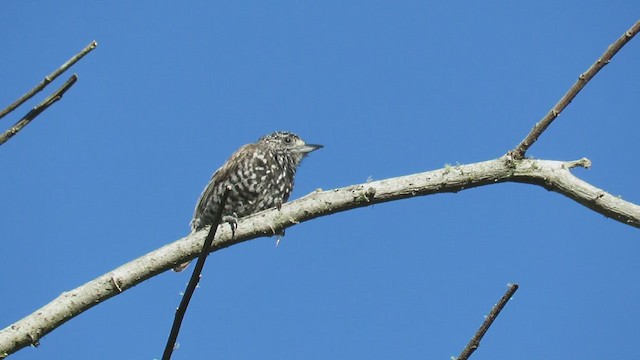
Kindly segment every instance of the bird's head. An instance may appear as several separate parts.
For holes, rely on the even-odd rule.
[[[258,142],[267,146],[271,149],[279,153],[286,153],[298,155],[301,158],[313,151],[322,148],[324,145],[311,144],[307,144],[297,135],[291,132],[279,131],[264,136],[258,140]]]

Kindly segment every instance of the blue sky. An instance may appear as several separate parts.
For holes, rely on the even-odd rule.
[[[0,71],[0,107],[6,106],[94,39],[100,46],[72,69],[80,79],[64,98],[1,148],[0,216],[3,233],[0,328],[4,328],[58,296],[124,263],[186,235],[195,201],[212,173],[238,147],[274,130],[292,130],[309,142],[326,146],[306,159],[299,172],[293,199],[319,188],[327,189],[441,168],[446,164],[470,163],[499,157],[516,145],[590,64],[638,18],[637,1],[445,2],[405,1],[346,2],[342,1],[212,2],[40,2],[7,0],[0,5],[3,65]],[[501,184],[456,193],[409,199],[320,218],[291,228],[277,249],[273,238],[262,238],[211,255],[182,328],[174,359],[207,358],[236,359],[385,359],[448,358],[459,353],[511,281],[522,286],[487,335],[473,359],[640,358],[638,230],[607,219],[560,195],[523,184]],[[527,154],[534,157],[557,160],[592,159],[593,168],[573,171],[582,179],[639,204],[637,157],[640,42],[636,38],[586,88]],[[42,339],[40,348],[27,348],[12,356],[16,359],[159,359],[188,274],[168,271],[80,315]],[[44,97],[44,93],[1,122],[3,130]]]

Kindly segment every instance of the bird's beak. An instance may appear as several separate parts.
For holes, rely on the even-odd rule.
[[[306,144],[302,146],[298,151],[302,153],[309,153],[318,149],[323,148],[323,145],[311,144]]]

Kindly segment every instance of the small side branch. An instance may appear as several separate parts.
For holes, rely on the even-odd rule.
[[[175,347],[176,342],[180,329],[181,325],[191,298],[199,282],[204,265],[214,239],[218,226],[213,224],[210,228],[201,250],[197,261],[181,302],[176,312],[170,334],[165,347],[162,360],[169,360]],[[223,209],[231,189],[228,185],[223,194],[220,202],[217,206],[216,216],[213,223],[218,224],[221,222]]]
[[[457,360],[467,360],[477,348],[478,348],[483,337],[507,303],[512,297],[519,287],[517,284],[509,284],[508,289],[498,303],[494,306],[489,314],[485,319],[485,320],[476,333],[469,342],[462,352],[457,358]]]
[[[27,125],[41,113],[56,102],[61,99],[65,92],[71,88],[74,85],[78,78],[76,74],[74,74],[56,91],[42,102],[36,106],[30,111],[20,120],[16,124],[6,131],[0,136],[0,145],[2,145],[15,135]]]
[[[577,166],[587,168],[591,167],[591,163],[588,159],[584,158],[576,161],[566,162],[540,161],[528,159],[520,161],[514,174],[513,181],[537,185],[567,197],[598,213],[627,225],[640,228],[640,206],[607,192],[584,181],[572,174],[569,169]]]
[[[50,83],[90,52],[97,47],[97,41],[92,41],[92,42],[62,65],[56,70],[47,76],[37,85],[13,103],[6,108],[0,111],[0,119],[14,110],[29,99],[42,90]]]
[[[558,102],[534,127],[526,137],[515,149],[511,150],[508,154],[511,158],[518,160],[523,159],[526,152],[538,139],[539,137],[571,102],[586,85],[604,66],[608,64],[615,54],[640,31],[640,21],[638,21],[626,32],[617,40],[612,44],[608,48],[604,53],[587,71],[580,75],[576,82],[564,95]]]

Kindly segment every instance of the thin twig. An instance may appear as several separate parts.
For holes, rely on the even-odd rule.
[[[467,360],[479,346],[480,342],[487,331],[507,303],[518,289],[520,287],[516,284],[509,284],[508,289],[498,303],[494,306],[489,314],[485,319],[483,323],[464,349],[461,354],[457,358],[457,360]]]
[[[0,136],[0,146],[6,142],[34,119],[41,113],[54,103],[61,99],[65,92],[70,89],[77,80],[78,76],[74,74],[57,90],[30,111],[13,126]]]
[[[218,225],[212,225],[210,228],[188,284],[180,304],[176,311],[174,320],[169,337],[166,344],[163,355],[162,360],[169,360],[173,352],[183,319],[192,296],[199,282],[204,265],[211,248]],[[213,224],[220,224],[222,217],[222,212],[231,188],[227,186],[218,205],[216,215]]]
[[[626,32],[617,40],[612,44],[608,48],[604,53],[585,73],[581,74],[575,84],[571,87],[551,110],[537,123],[526,137],[517,147],[508,153],[515,160],[523,159],[527,150],[536,142],[539,137],[547,128],[573,100],[576,96],[586,85],[604,66],[608,64],[614,55],[640,31],[640,21],[638,21]]]
[[[24,95],[6,108],[0,112],[0,119],[18,107],[43,89],[60,75],[91,51],[97,47],[97,41],[92,41],[91,43],[53,72],[45,77],[42,82],[37,85]]]

